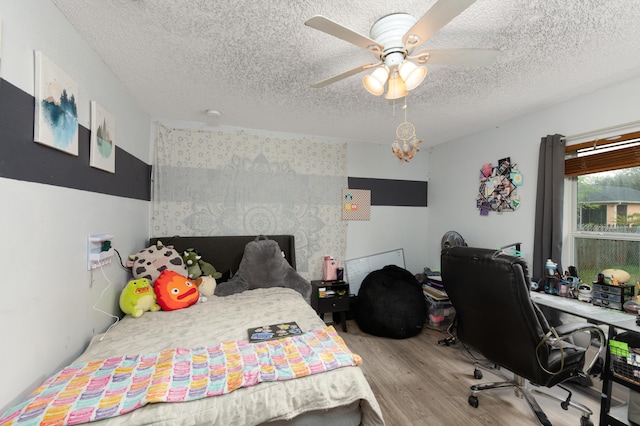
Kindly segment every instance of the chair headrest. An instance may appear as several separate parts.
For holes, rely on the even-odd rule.
[[[528,269],[526,261],[522,258],[508,255],[499,250],[465,246],[454,246],[442,250],[441,255],[443,257],[451,257],[461,259],[467,259],[475,261],[488,262],[496,262],[503,265],[510,265],[519,264],[523,269],[525,276],[528,276]]]

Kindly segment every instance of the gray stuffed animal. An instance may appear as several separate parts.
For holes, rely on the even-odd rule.
[[[221,296],[226,296],[237,293],[258,288],[283,287],[291,288],[299,292],[309,304],[312,285],[297,273],[284,257],[281,249],[276,241],[270,240],[263,236],[258,236],[255,241],[250,242],[245,246],[244,253],[237,272],[230,280],[217,284],[214,295]]]

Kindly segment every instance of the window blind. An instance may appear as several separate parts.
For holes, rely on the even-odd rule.
[[[640,131],[603,139],[590,141],[565,147],[565,176],[571,177],[617,169],[640,166]]]

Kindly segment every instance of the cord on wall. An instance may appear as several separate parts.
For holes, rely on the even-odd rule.
[[[109,313],[97,307],[105,293],[112,285],[112,282],[110,281],[105,273],[102,265],[99,265],[100,269],[102,273],[108,284],[102,291],[98,300],[93,306],[94,310],[99,312],[112,318],[115,319],[114,323],[109,326],[105,333],[101,336],[99,340],[102,341],[109,331],[118,323],[120,318],[117,316]]]

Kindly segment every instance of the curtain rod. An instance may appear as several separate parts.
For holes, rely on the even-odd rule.
[[[635,121],[629,122],[617,125],[599,129],[594,130],[578,134],[576,134],[564,137],[561,137],[561,140],[567,141],[577,139],[584,137],[595,135],[608,131],[621,129],[632,126],[636,125],[640,125],[640,119]]]

